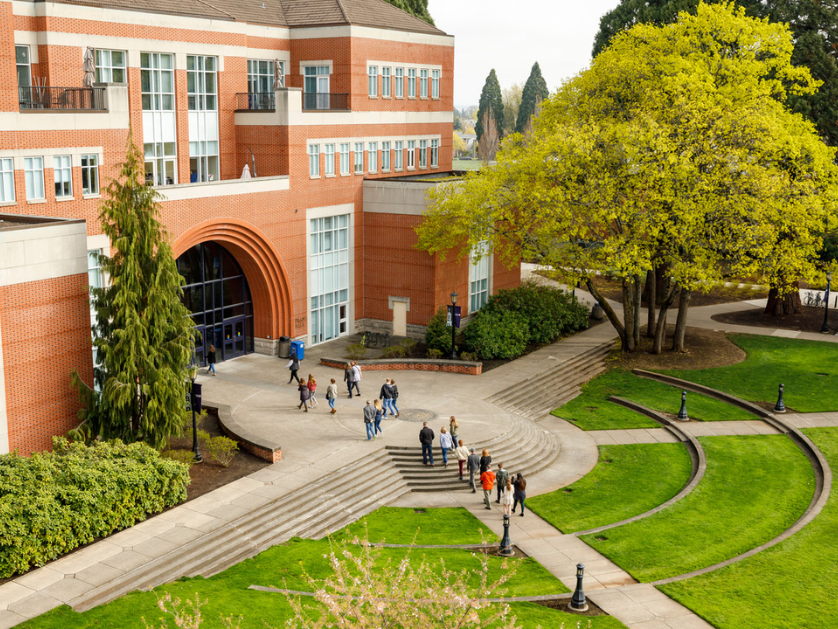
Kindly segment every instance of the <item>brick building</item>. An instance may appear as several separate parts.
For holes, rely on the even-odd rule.
[[[146,180],[162,194],[161,214],[187,285],[184,297],[204,338],[196,353],[201,361],[207,344],[215,343],[220,361],[252,352],[275,353],[281,335],[317,344],[367,328],[415,335],[454,289],[466,314],[480,306],[495,289],[517,285],[519,274],[488,257],[476,265],[452,257],[443,262],[413,248],[428,186],[451,167],[454,37],[379,0],[118,0],[50,1],[0,0],[0,369],[0,452],[40,450],[75,423],[76,398],[68,383],[72,367],[90,377],[92,360],[87,285],[103,282],[94,254],[110,252],[98,222],[98,204],[124,155],[129,132],[145,154]]]

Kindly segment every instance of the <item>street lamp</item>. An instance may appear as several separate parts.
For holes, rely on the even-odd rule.
[[[584,565],[580,563],[577,566],[576,576],[577,580],[576,588],[573,594],[569,607],[570,611],[577,611],[582,612],[587,611],[588,607],[582,585],[584,574]]]
[[[499,555],[504,556],[513,556],[514,554],[509,534],[510,516],[504,513],[503,520],[504,531],[500,545]]]
[[[451,317],[452,341],[451,360],[456,360],[457,358],[455,346],[455,336],[456,332],[455,323],[455,311],[458,295],[456,292],[452,292],[450,296],[452,305],[451,310]]]
[[[199,451],[198,445],[196,411],[200,412],[202,399],[202,385],[196,382],[197,373],[198,369],[194,359],[193,353],[193,364],[190,370],[191,388],[190,403],[192,412],[193,444],[194,461],[198,463],[202,461],[202,456]]]
[[[689,419],[686,407],[686,402],[687,392],[682,390],[681,399],[681,406],[678,414],[677,415],[677,419],[681,421],[689,421]]]
[[[821,332],[822,333],[826,334],[830,332],[828,325],[828,313],[829,309],[828,306],[830,287],[831,277],[832,279],[831,272],[826,275],[827,282],[824,301],[825,303],[825,310],[824,319],[822,327]]]

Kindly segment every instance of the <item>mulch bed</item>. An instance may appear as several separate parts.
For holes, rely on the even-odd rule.
[[[756,291],[750,289],[751,284],[745,283],[746,287],[741,289],[734,287],[716,286],[707,293],[693,291],[690,301],[690,307],[696,307],[741,301],[767,298],[768,290]],[[622,291],[621,282],[603,277],[597,277],[594,282],[597,289],[606,299],[622,304]],[[645,299],[641,306],[646,307]]]
[[[802,306],[802,312],[798,314],[775,317],[764,313],[764,308],[753,308],[736,312],[713,315],[712,320],[724,323],[749,326],[775,328],[796,331],[820,333],[824,318],[824,308]],[[828,320],[828,326],[833,333],[838,332],[838,312],[830,308]]]
[[[747,353],[729,340],[725,333],[699,328],[687,327],[685,337],[685,353],[671,351],[672,337],[674,326],[669,324],[663,353],[656,355],[650,353],[654,340],[645,337],[645,325],[641,330],[641,351],[629,354],[616,351],[615,364],[630,370],[637,368],[650,370],[687,369],[703,369],[731,365],[744,361]]]
[[[585,598],[589,609],[583,612],[570,609],[570,599],[564,600],[563,599],[553,600],[535,601],[534,603],[545,607],[584,616],[599,616],[608,615],[606,613],[589,599]]]

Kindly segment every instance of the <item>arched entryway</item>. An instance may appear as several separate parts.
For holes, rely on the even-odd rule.
[[[196,345],[196,359],[200,365],[205,364],[206,353],[211,343],[215,346],[217,361],[228,360],[254,351],[253,305],[247,280],[240,266],[230,252],[217,242],[206,242],[193,247],[177,258],[178,271],[185,280],[184,293],[184,303],[190,309],[196,329],[200,334],[200,339]]]

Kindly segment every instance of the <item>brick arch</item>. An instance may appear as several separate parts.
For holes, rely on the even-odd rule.
[[[173,244],[173,256],[177,258],[193,247],[204,242],[213,241],[223,245],[234,257],[241,267],[249,285],[254,312],[254,337],[278,339],[281,335],[293,336],[292,301],[288,274],[276,249],[266,236],[254,226],[237,219],[207,220],[191,228],[177,238]]]

